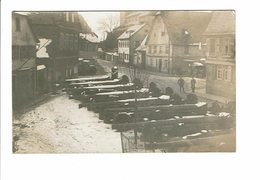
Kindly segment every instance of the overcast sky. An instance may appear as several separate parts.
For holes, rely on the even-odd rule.
[[[100,21],[105,20],[108,16],[112,14],[112,15],[116,15],[114,16],[119,19],[119,14],[121,13],[117,12],[80,12],[78,13],[82,14],[85,19],[92,30],[93,31],[100,37],[102,34],[102,32],[98,30],[99,24]]]

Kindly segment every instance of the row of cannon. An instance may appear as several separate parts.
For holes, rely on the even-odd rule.
[[[184,99],[176,93],[175,94],[172,88],[168,87],[164,90],[164,94],[157,86],[155,82],[151,82],[148,87],[144,87],[142,83],[139,79],[134,79],[131,83],[128,77],[124,75],[119,78],[111,78],[106,75],[101,76],[97,76],[82,78],[70,79],[66,80],[66,90],[70,97],[80,101],[79,108],[87,107],[90,110],[99,114],[99,118],[105,122],[110,122],[114,124],[138,122],[148,122],[154,120],[162,120],[174,118],[183,118],[193,116],[207,116],[208,112],[207,102],[198,102],[198,97],[194,94],[188,94],[186,98]]]

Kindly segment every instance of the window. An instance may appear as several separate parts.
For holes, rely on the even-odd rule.
[[[15,20],[16,27],[16,31],[19,32],[21,31],[21,27],[20,20],[17,16]]]
[[[224,81],[232,82],[231,81],[231,75],[232,77],[231,73],[232,69],[231,71],[231,66],[224,66],[223,77]]]
[[[72,34],[70,34],[69,37],[69,49],[72,51],[74,48],[74,42],[73,44],[74,39],[74,35]]]
[[[220,45],[219,49],[221,57],[222,56],[227,56],[234,57],[234,40],[233,40],[230,38],[221,38],[220,41]]]
[[[157,48],[155,44],[153,47],[153,53],[157,53]]]
[[[213,55],[214,57],[215,53],[215,43],[216,43],[215,39],[210,39],[209,50],[209,55]]]
[[[162,46],[159,46],[159,52],[161,55],[162,51]]]
[[[65,49],[64,47],[65,50],[69,50],[69,46],[70,42],[68,41],[70,41],[70,37],[69,34],[66,33],[65,36],[64,41],[64,45]]]
[[[164,60],[164,67],[162,67],[166,70],[168,70],[168,60]]]
[[[66,12],[65,14],[66,18],[66,21],[69,21],[69,12]]]
[[[169,53],[169,46],[167,44],[166,47],[165,52],[168,53]]]
[[[223,70],[222,65],[218,65],[217,68],[217,80],[222,80],[223,78]]]
[[[75,18],[73,13],[72,12],[71,17],[72,23],[76,22],[75,21],[75,19],[73,18]]]
[[[156,67],[156,59],[153,59],[153,66]]]
[[[74,50],[77,51],[78,47],[78,35],[76,33],[74,36]]]
[[[233,39],[232,38],[229,42],[230,47],[229,50],[230,50],[229,53],[230,56],[233,57],[235,56],[235,43]]]
[[[64,34],[62,33],[60,33],[60,46],[59,44],[60,50],[62,50],[64,49]]]
[[[151,67],[152,65],[152,59],[151,57],[149,63]]]
[[[225,56],[228,55],[229,51],[229,46],[228,39],[224,39],[224,54]]]
[[[218,65],[217,68],[217,80],[222,80],[226,81],[231,82],[232,72],[232,68],[233,67],[229,66]]]

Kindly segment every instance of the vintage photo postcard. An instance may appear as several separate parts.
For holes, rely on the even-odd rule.
[[[155,153],[196,152],[236,152],[236,19],[236,14],[234,10],[168,10],[132,11],[13,11],[11,15],[12,23],[12,105],[13,112],[12,127],[12,149],[14,154],[49,153]]]

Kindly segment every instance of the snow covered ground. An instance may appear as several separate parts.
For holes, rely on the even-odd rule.
[[[120,133],[116,132],[111,129],[111,125],[105,124],[99,120],[98,115],[93,112],[89,111],[85,108],[78,109],[78,100],[68,99],[66,94],[62,93],[62,94],[52,98],[46,102],[36,107],[17,118],[14,119],[13,134],[16,140],[15,145],[16,153],[99,153],[103,152],[107,153],[118,152],[122,152],[121,145]]]

